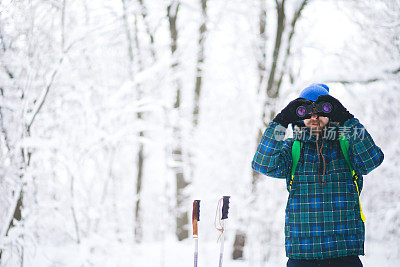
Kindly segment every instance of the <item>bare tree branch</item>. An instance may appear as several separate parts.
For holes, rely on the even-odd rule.
[[[284,31],[285,25],[285,13],[284,4],[285,0],[282,0],[281,4],[276,1],[277,20],[276,33],[274,49],[272,63],[268,80],[268,83],[266,91],[268,97],[272,98],[276,98],[278,94],[278,90],[274,90],[275,78],[276,70],[279,56],[281,47],[282,37]]]
[[[371,78],[373,79],[361,80],[327,80],[322,82],[325,83],[333,83],[350,84],[367,84],[384,80],[385,79],[379,78]]]
[[[64,59],[64,54],[60,59],[58,65],[51,75],[50,81],[46,87],[45,90],[45,92],[40,103],[27,127],[27,132],[30,133],[30,130],[33,123],[36,117],[39,113],[43,106],[46,100],[48,94],[52,85],[53,85],[54,80]]]
[[[332,83],[351,84],[367,84],[381,81],[385,81],[390,80],[390,75],[395,75],[399,73],[400,73],[400,67],[394,70],[386,71],[384,72],[387,74],[389,74],[389,76],[385,77],[375,77],[367,79],[336,79],[338,80],[333,79],[324,81],[322,82],[328,83]]]
[[[281,70],[279,79],[277,84],[278,92],[281,85],[284,76],[286,72],[286,68],[288,60],[290,56],[292,45],[292,41],[295,31],[297,22],[301,16],[301,14],[307,4],[308,4],[309,0],[304,0],[296,11],[293,17],[291,24],[291,29],[289,34],[286,52],[285,57],[284,57],[282,66],[283,66]]]
[[[147,8],[143,0],[138,0],[139,4],[141,8],[141,14],[145,27],[145,29],[150,41],[150,51],[152,55],[153,60],[155,61],[156,57],[156,52],[154,48],[154,44],[155,40],[154,35],[151,31],[149,23],[147,19],[148,13]]]

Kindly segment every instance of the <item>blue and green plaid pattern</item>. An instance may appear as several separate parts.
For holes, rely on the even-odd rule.
[[[361,218],[357,191],[349,168],[346,162],[337,139],[333,140],[327,138],[323,140],[322,155],[324,155],[326,172],[324,177],[326,181],[326,186],[322,187],[319,182],[322,178],[322,172],[323,168],[322,159],[318,159],[315,137],[307,130],[306,134],[300,139],[303,143],[299,161],[296,169],[293,184],[288,197],[285,215],[285,241],[286,255],[293,259],[323,259],[353,255],[364,255],[365,228]],[[277,140],[276,129],[282,126],[272,121],[267,128],[258,147],[252,163],[253,169],[267,176],[289,180],[292,162],[291,149],[294,139],[290,138],[285,140]],[[369,134],[356,118],[345,121],[344,127],[348,127],[349,131],[344,133],[349,142],[349,155],[352,166],[359,176],[359,186],[361,191],[363,176],[381,164],[384,156],[380,148],[376,146]],[[356,134],[355,129],[364,131],[363,136]],[[321,139],[318,146],[322,145]]]

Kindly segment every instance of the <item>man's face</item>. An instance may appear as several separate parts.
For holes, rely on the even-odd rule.
[[[318,115],[313,113],[310,119],[306,119],[304,120],[305,126],[309,128],[311,130],[312,134],[316,135],[320,133],[325,125],[327,125],[329,121],[329,118],[327,117],[318,116]]]

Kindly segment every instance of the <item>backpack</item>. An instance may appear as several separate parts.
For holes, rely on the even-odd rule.
[[[360,208],[361,218],[364,223],[366,219],[362,211],[361,204],[359,196],[360,194],[358,185],[357,181],[359,178],[358,176],[351,165],[349,158],[348,152],[349,148],[349,143],[347,139],[342,135],[339,139],[340,146],[343,154],[348,165],[351,171],[353,179],[354,182],[356,187],[358,196],[358,200]],[[297,140],[295,140],[292,146],[292,160],[293,158],[292,165],[291,174],[288,187],[288,191],[290,192],[292,184],[294,178],[294,174],[300,157],[300,152],[303,145],[303,143]]]

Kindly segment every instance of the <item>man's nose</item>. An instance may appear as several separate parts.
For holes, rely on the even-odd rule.
[[[314,119],[318,119],[319,115],[318,117],[318,114],[313,113],[312,115],[311,113],[311,118]]]

